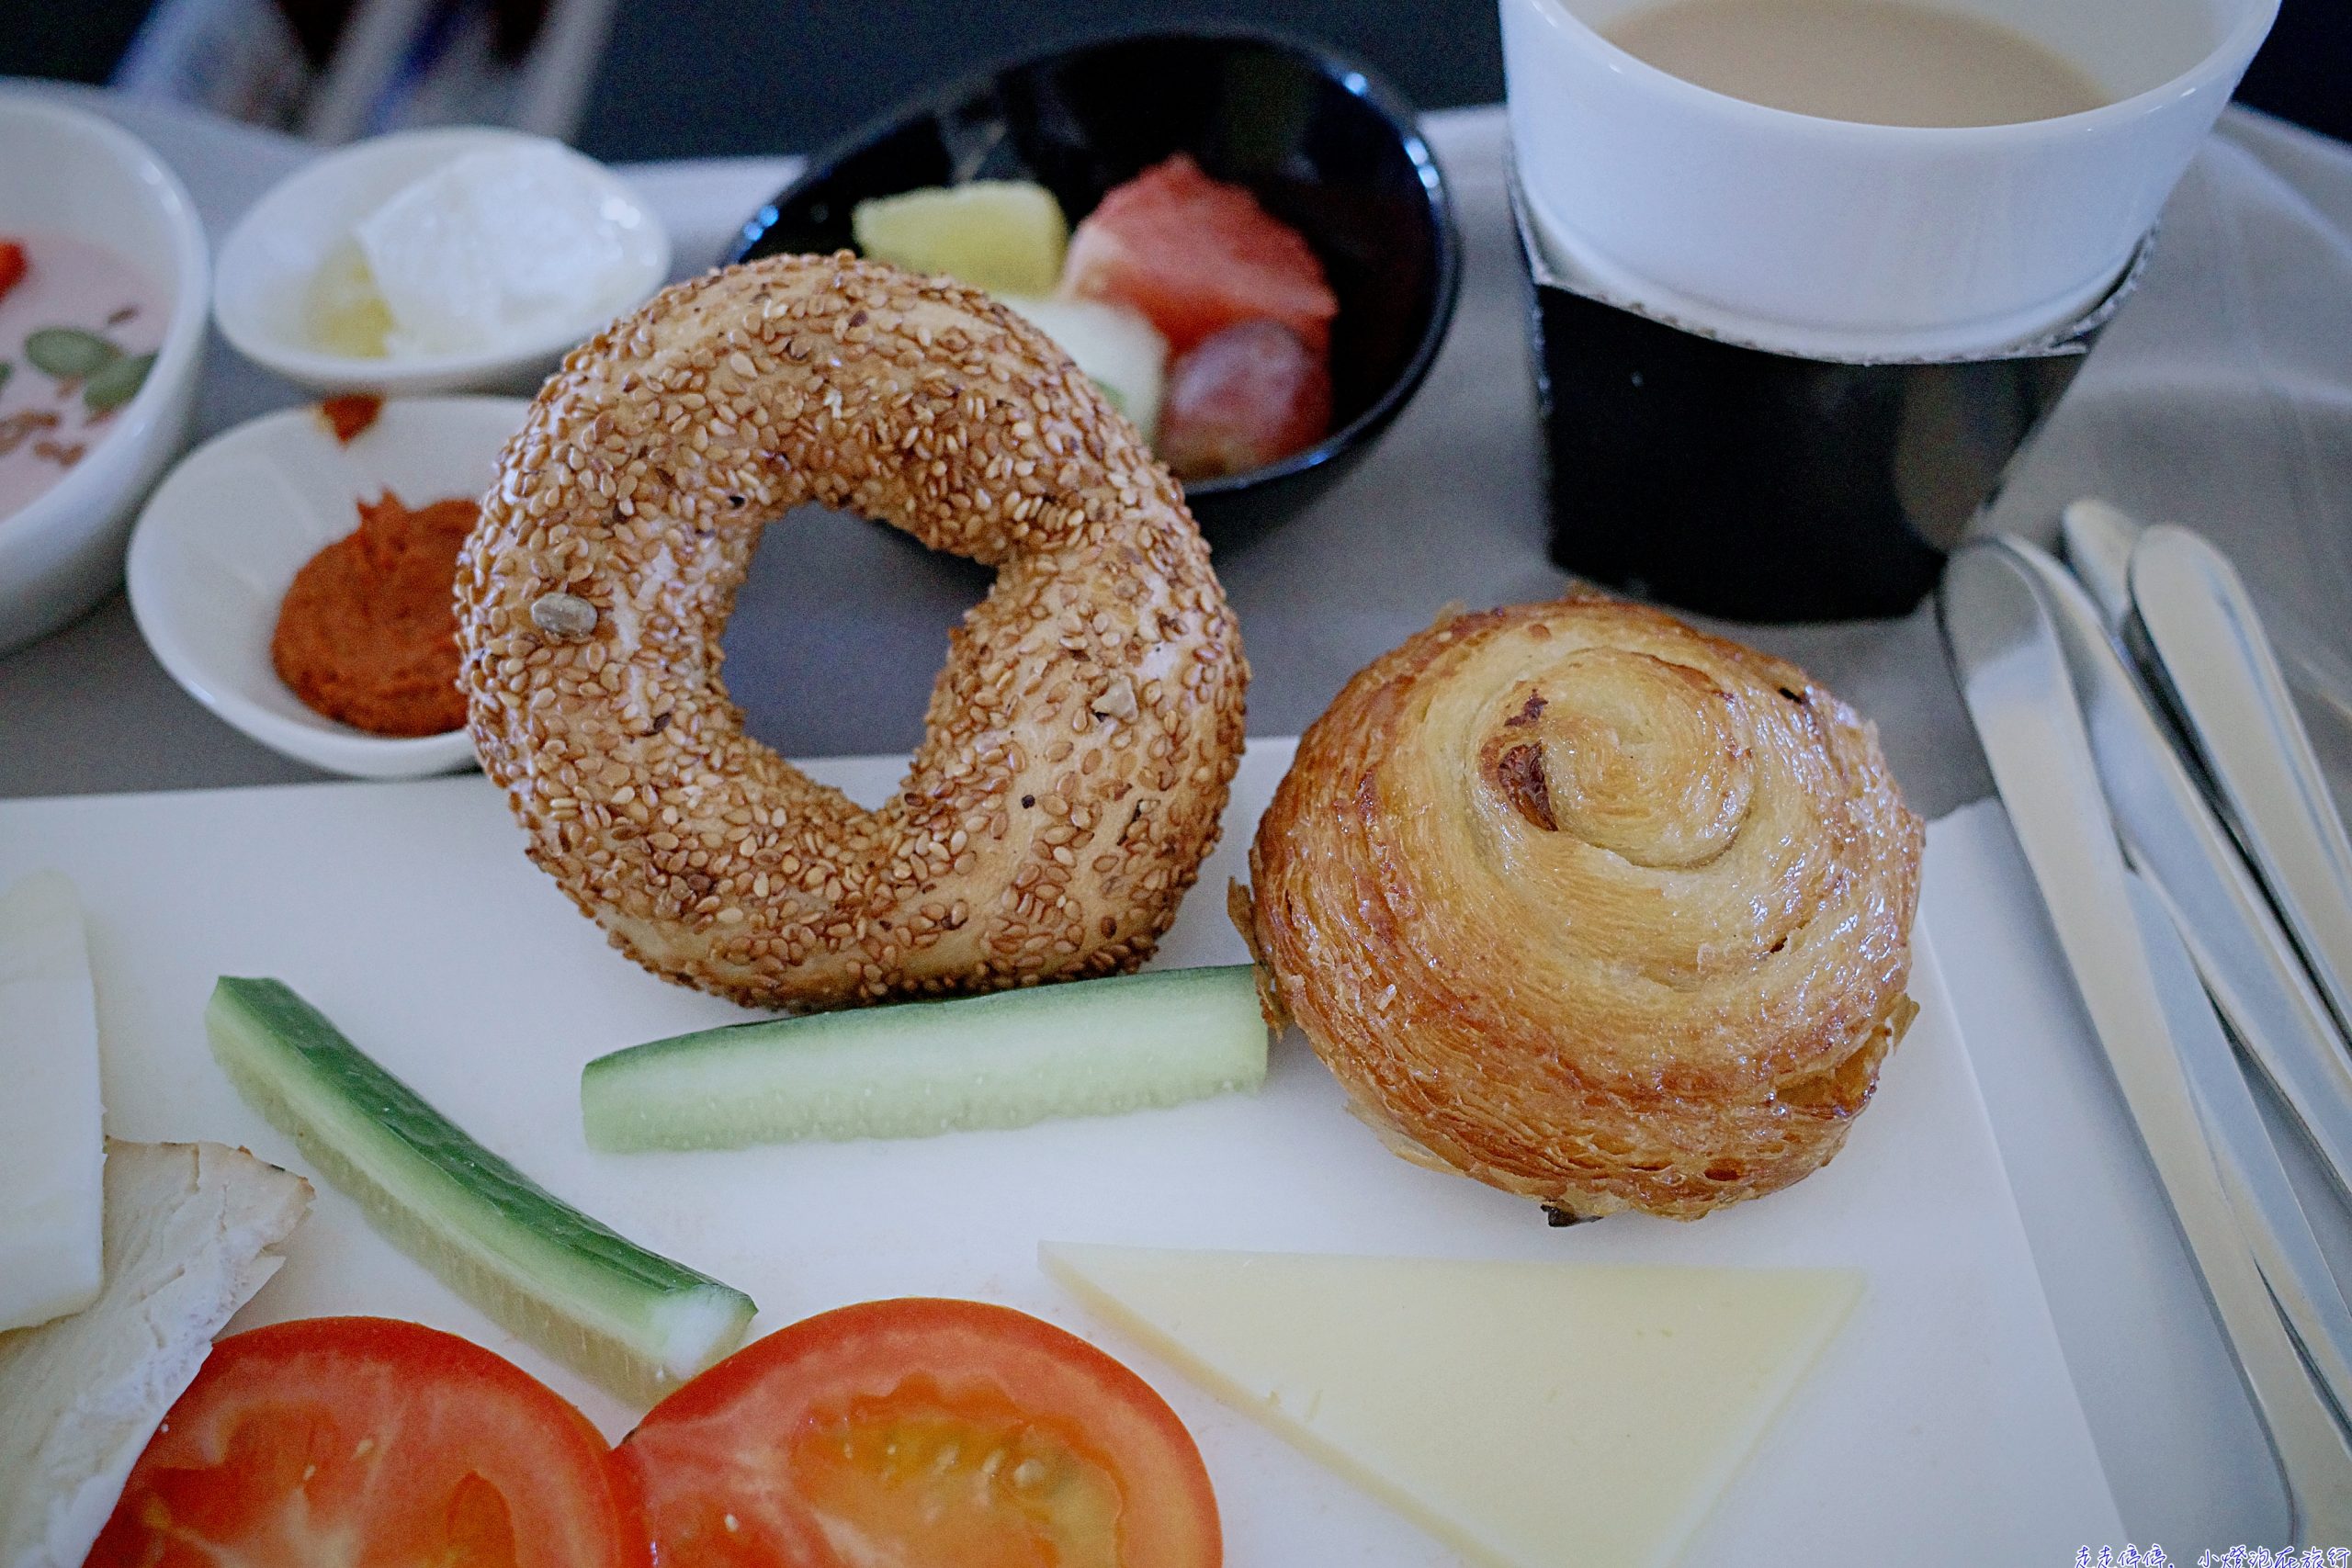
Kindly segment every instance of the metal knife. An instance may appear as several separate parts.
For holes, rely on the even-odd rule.
[[[2222,809],[2237,832],[2340,1026],[2352,1032],[2352,849],[2266,632],[2229,559],[2199,535],[2173,525],[2145,529],[2132,548],[2131,580],[2136,632],[2213,782]]]
[[[2116,644],[2132,639],[2129,581],[2113,573],[2118,559],[2126,560],[2142,526],[2103,502],[2078,502],[2065,510],[2068,563],[2098,605],[2107,637],[2089,624],[2085,597],[2041,551],[2013,541],[2017,552],[2034,567],[2059,630],[2110,804],[2130,850],[2180,908],[2184,930],[2209,987],[2233,1032],[2293,1109],[2339,1184],[2352,1199],[2352,1043],[2330,1010],[2256,876],[2216,811],[2206,780],[2193,773],[2177,735],[2117,654]]]
[[[2340,1183],[2352,1172],[2352,1067],[2322,1006],[2254,882],[2124,664],[2087,592],[2055,561],[2030,544],[2005,540],[2002,547],[2030,571],[2057,636],[2102,786],[2128,859],[2155,885],[2150,893],[2169,913],[2165,942],[2188,946],[2204,985],[2192,1008],[2173,1007],[2176,1039],[2203,1109],[2211,1140],[2273,1295],[2339,1408],[2352,1411],[2352,1319],[2212,1011],[2218,1004],[2233,1034],[2273,1082]]]
[[[2337,1182],[2352,1198],[2352,1041],[2330,1009],[2256,875],[2219,815],[2210,786],[2178,729],[2162,718],[2150,692],[2114,654],[2115,644],[2147,640],[2133,624],[2128,563],[2143,525],[2103,502],[2079,501],[2066,508],[2063,525],[2068,566],[2098,605],[2109,638],[2100,637],[2083,615],[2084,597],[2031,546],[2016,546],[2036,570],[2062,637],[2104,783],[2128,848],[2177,903],[2197,964],[2233,1031],[2295,1111]]]
[[[2116,506],[2094,498],[2084,498],[2068,504],[2061,514],[2061,539],[2066,565],[2097,603],[2110,626],[2120,625],[2130,614],[2129,570],[2132,548],[2143,525]]]
[[[2143,941],[2227,1192],[2276,1305],[2341,1424],[2352,1408],[2352,1314],[2308,1221],[2187,945],[2180,911],[2151,880],[2135,871],[2127,877]]]
[[[1972,717],[2101,1045],[2158,1175],[2286,1479],[2299,1537],[2352,1540],[2352,1441],[2301,1358],[2272,1296],[2217,1165],[2133,907],[2120,844],[2100,786],[2057,635],[2023,560],[1996,544],[1982,544],[1958,552],[1948,565],[1939,601],[1942,624]]]

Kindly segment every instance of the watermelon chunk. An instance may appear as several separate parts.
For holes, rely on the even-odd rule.
[[[1229,326],[1203,340],[1171,367],[1155,451],[1180,479],[1193,480],[1250,471],[1302,450],[1322,438],[1330,421],[1332,387],[1325,359],[1280,321],[1261,319]]]
[[[1326,353],[1337,303],[1317,257],[1296,231],[1266,213],[1248,189],[1208,177],[1190,156],[1180,152],[1111,190],[1072,235],[1062,278],[1065,293],[1130,306],[1148,317],[1179,355],[1227,327],[1255,319],[1270,319],[1284,325],[1318,357]]]

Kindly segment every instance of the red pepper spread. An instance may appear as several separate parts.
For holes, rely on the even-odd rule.
[[[374,502],[358,502],[359,529],[321,551],[302,568],[285,597],[272,643],[273,663],[281,679],[315,712],[387,738],[441,734],[464,725],[467,705],[457,685],[459,665],[453,592],[458,556],[479,514],[475,501],[450,498],[413,512],[389,491]]]
[[[321,415],[340,444],[346,445],[373,424],[382,411],[383,398],[375,394],[359,393],[339,395],[326,399],[318,405]]]

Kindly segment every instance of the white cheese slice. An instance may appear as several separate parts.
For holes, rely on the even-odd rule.
[[[0,1568],[79,1568],[114,1507],[131,1469],[164,1414],[193,1381],[221,1326],[280,1267],[279,1248],[308,1212],[311,1184],[239,1149],[210,1143],[162,1145],[111,1143],[105,1169],[105,1287],[93,1305],[39,1327],[0,1334]]]
[[[95,1001],[81,909],[73,883],[54,871],[27,876],[0,895],[0,1330],[33,1325],[85,1306],[97,1295],[101,1279],[101,1172],[104,1151]]]
[[[465,153],[401,189],[357,224],[354,233],[393,324],[384,343],[391,356],[411,357],[493,350],[573,328],[584,333],[626,301],[633,273],[629,231],[642,227],[646,218],[617,181],[593,162],[553,141],[496,147]]]
[[[1838,1269],[1729,1269],[1176,1251],[1050,1244],[1040,1251],[1046,1269],[1186,1373],[1390,1504],[1470,1559],[1499,1568],[1645,1568],[1669,1563],[1860,1295],[1862,1275]]]

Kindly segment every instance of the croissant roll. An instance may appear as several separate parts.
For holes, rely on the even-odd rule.
[[[1905,994],[1924,829],[1902,803],[1871,727],[1798,669],[1635,604],[1581,595],[1446,620],[1362,671],[1305,736],[1251,847],[1250,940],[1272,980],[1271,1010],[1295,1018],[1368,1121],[1403,1152],[1544,1202],[1564,1220],[1633,1209],[1684,1219],[1788,1186],[1833,1156],[1915,1010]]]

